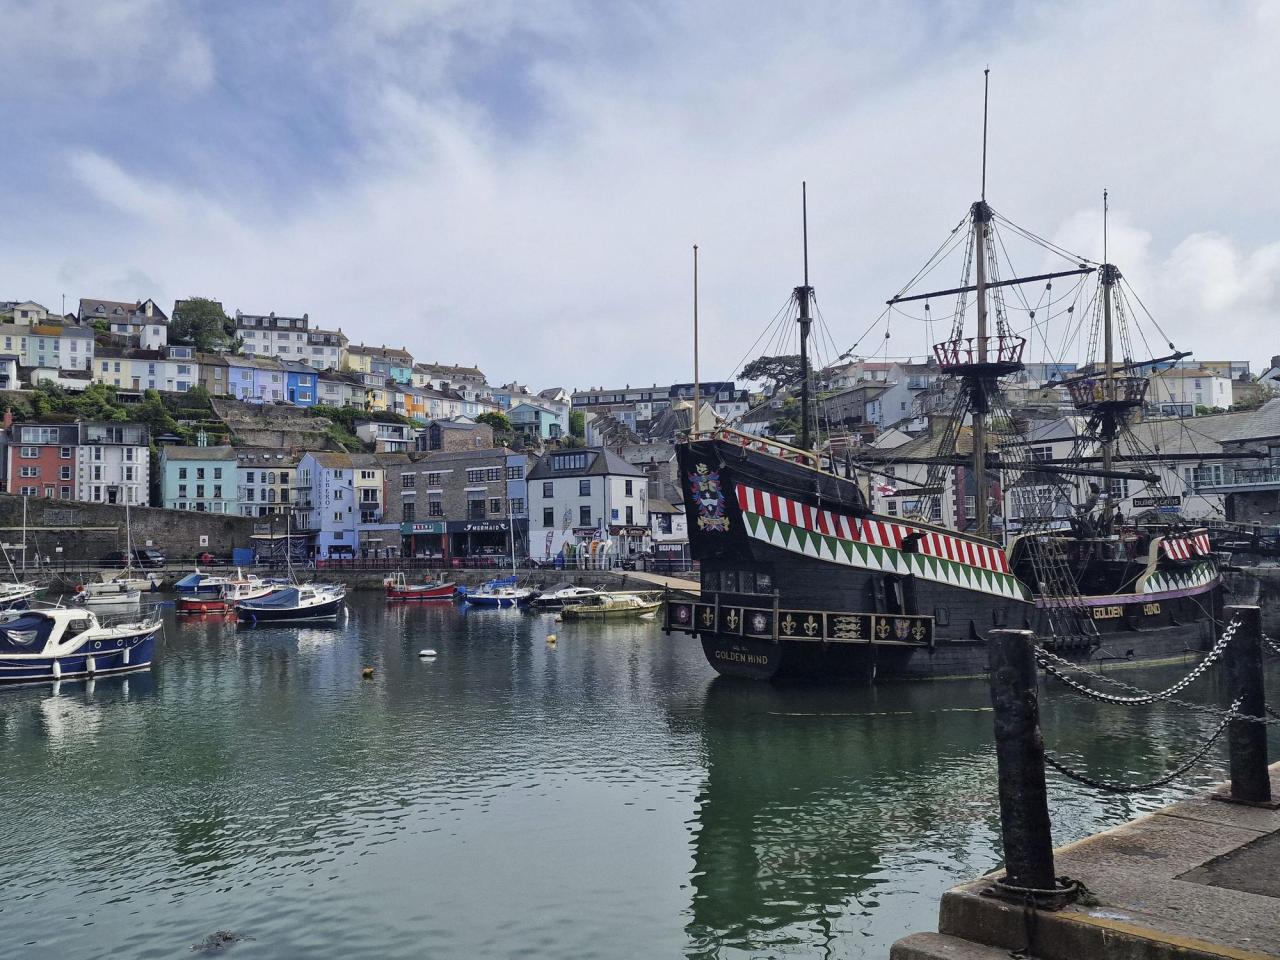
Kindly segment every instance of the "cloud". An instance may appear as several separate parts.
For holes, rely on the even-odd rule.
[[[171,298],[200,292],[250,312],[303,313],[369,341],[406,345],[419,357],[481,364],[493,379],[571,386],[688,378],[691,244],[702,244],[703,375],[726,376],[800,279],[799,181],[810,181],[810,270],[836,350],[851,346],[976,198],[980,168],[981,66],[993,65],[988,198],[1001,213],[1092,258],[1100,258],[1099,193],[1113,190],[1112,249],[1126,276],[1182,346],[1253,359],[1275,307],[1276,203],[1269,186],[1278,130],[1265,122],[1265,92],[1280,85],[1280,19],[1269,5],[1211,10],[1189,3],[1082,6],[1027,2],[996,18],[966,4],[807,4],[800,13],[763,4],[353,3],[321,18],[312,4],[274,8],[277,21],[248,30],[232,15],[192,25],[167,3],[118,3],[115,24],[157,18],[193,44],[188,76],[216,49],[219,82],[170,92],[185,108],[146,114],[137,87],[163,88],[111,67],[101,109],[143,140],[50,143],[46,163],[67,173],[56,194],[62,214],[0,241],[0,258],[20,269],[18,294],[52,296],[74,280],[74,296]],[[905,321],[861,346],[921,356],[928,343],[923,325]],[[92,288],[133,274],[156,278],[156,289]],[[216,116],[218,136],[202,135],[202,123]],[[1039,254],[1012,251],[1019,268]]]
[[[207,90],[215,78],[214,58],[207,42],[183,12],[183,5],[167,0],[0,0],[0,23],[4,24],[6,50],[10,51],[12,69],[6,72],[6,97],[16,94],[43,99],[69,97],[101,99],[125,90],[162,85],[170,96],[186,96]]]

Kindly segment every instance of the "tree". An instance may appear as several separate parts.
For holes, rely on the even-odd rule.
[[[170,339],[174,342],[193,346],[200,351],[207,351],[219,346],[226,346],[232,342],[229,330],[234,331],[233,323],[217,302],[205,298],[193,297],[182,301],[176,306],[170,325]]]
[[[789,398],[784,401],[777,417],[769,424],[769,434],[776,437],[793,437],[800,432],[800,406],[794,398]]]
[[[582,411],[571,411],[569,415],[569,431],[571,436],[576,438],[585,439],[585,413]]]
[[[476,422],[489,425],[493,430],[495,434],[510,434],[514,432],[513,427],[509,419],[504,413],[493,411],[480,414],[476,417]]]
[[[764,383],[770,398],[780,391],[800,382],[801,376],[800,356],[798,355],[761,356],[744,366],[739,376],[744,380]]]

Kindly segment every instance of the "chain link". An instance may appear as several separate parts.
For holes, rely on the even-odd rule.
[[[1101,791],[1115,793],[1135,793],[1144,792],[1170,784],[1204,759],[1219,739],[1233,718],[1252,719],[1243,717],[1237,713],[1243,700],[1237,698],[1211,735],[1192,757],[1164,777],[1144,783],[1128,784],[1098,779],[1070,767],[1046,751],[1044,757],[1046,763],[1060,773],[1072,780]]]
[[[1199,678],[1220,656],[1234,635],[1240,622],[1235,619],[1224,631],[1205,658],[1179,681],[1162,691],[1153,693],[1084,668],[1041,647],[1034,647],[1036,658],[1045,671],[1082,695],[1102,702],[1125,705],[1137,705],[1169,700]],[[1136,696],[1121,696],[1099,692],[1074,680],[1057,667],[1054,662],[1064,667],[1081,672],[1093,678],[1132,692]]]

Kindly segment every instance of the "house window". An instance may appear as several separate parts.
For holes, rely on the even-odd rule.
[[[523,478],[524,474],[524,470],[523,466],[508,466],[506,475],[508,480],[518,480]]]
[[[560,471],[564,470],[585,469],[587,465],[587,456],[584,452],[577,454],[569,454],[557,455],[552,458],[553,464],[553,469]]]
[[[1053,450],[1052,446],[1030,446],[1030,451],[1032,459],[1036,461],[1049,461],[1053,459]]]
[[[542,485],[542,494],[543,498],[553,498],[553,481],[544,481]]]
[[[435,517],[440,517],[444,515],[442,501],[442,495],[439,493],[430,493],[428,497],[428,516]]]
[[[591,509],[590,505],[584,505],[580,507],[580,526],[591,526],[592,522]]]
[[[523,498],[511,498],[509,502],[510,512],[513,515],[523,514],[525,509],[525,503]]]
[[[411,522],[414,520],[415,504],[411,501],[403,503],[402,512],[402,518],[404,522]]]
[[[973,496],[965,496],[964,501],[965,519],[976,519],[976,498]]]
[[[483,469],[468,469],[466,472],[466,478],[468,483],[479,483],[485,481],[485,475],[486,471]]]
[[[503,498],[489,498],[489,512],[492,514],[499,514],[502,512]]]
[[[39,468],[35,466],[22,466],[20,469],[20,476],[24,478],[38,478],[40,474]]]
[[[426,482],[428,486],[439,486],[442,482],[442,474],[438,472],[428,472],[426,476]]]
[[[69,460],[73,458],[73,452],[71,447],[67,446],[60,447],[60,459]]]
[[[501,481],[503,474],[501,468],[489,468],[486,471],[485,481],[492,482]]]
[[[20,448],[20,457],[24,459],[37,459],[39,455],[39,451],[37,447],[29,446],[24,446]]]
[[[253,484],[255,481],[255,475],[254,471],[246,471],[246,484]]]
[[[217,480],[222,478],[222,474],[223,472],[221,467],[215,467],[213,470],[213,479]]]
[[[1129,495],[1128,479],[1111,479],[1108,484],[1108,491],[1110,496],[1114,499],[1126,499]]]
[[[401,481],[402,489],[414,489],[416,478],[414,474],[406,473],[401,476]]]
[[[626,521],[626,525],[634,525],[634,508],[630,506],[625,507]]]
[[[483,520],[486,516],[486,499],[483,497],[469,497],[467,503],[467,520]]]
[[[64,466],[60,468],[60,480],[71,480],[72,478],[71,472],[72,468],[68,466]]]
[[[543,517],[542,524],[544,528],[554,528],[555,524],[554,508],[548,507],[543,508]]]
[[[591,496],[591,481],[588,479],[579,480],[579,496]]]

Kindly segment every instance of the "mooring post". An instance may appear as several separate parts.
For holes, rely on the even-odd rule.
[[[1236,631],[1223,653],[1231,685],[1231,697],[1241,699],[1239,711],[1244,717],[1264,717],[1266,713],[1262,648],[1261,609],[1255,605],[1229,605],[1224,610],[1226,622],[1238,621]],[[1248,803],[1270,803],[1271,797],[1267,750],[1267,729],[1264,723],[1238,717],[1229,722],[1228,737],[1230,757],[1231,799]]]
[[[1036,663],[1033,650],[1033,633],[1023,630],[997,629],[988,634],[989,668],[997,758],[1000,811],[1006,874],[1005,886],[1046,892],[1055,890],[1054,861],[1044,768],[1044,748],[1039,723]]]

